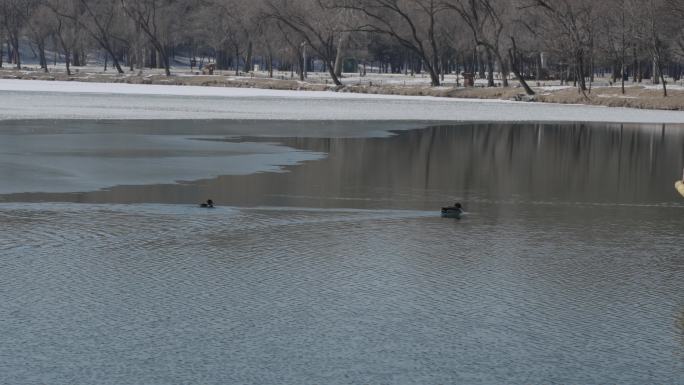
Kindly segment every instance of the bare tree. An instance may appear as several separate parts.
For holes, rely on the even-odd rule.
[[[664,37],[664,33],[660,15],[664,12],[665,3],[661,0],[649,0],[646,11],[646,22],[640,32],[642,40],[646,42],[653,58],[654,70],[652,75],[654,80],[659,78],[662,85],[664,98],[668,96],[667,89],[667,84],[664,77],[664,71],[663,64],[666,47],[666,43]]]
[[[684,25],[681,21],[684,16],[684,2],[680,0],[666,0],[666,14],[671,16],[668,25],[671,30],[674,43],[676,47],[676,53],[680,58],[684,58]],[[672,11],[668,13],[668,9]]]
[[[232,54],[234,73],[239,76],[240,66],[240,59],[245,51],[247,37],[244,33],[246,29],[241,25],[242,19],[242,15],[239,8],[235,7],[236,3],[232,0],[210,0],[200,13],[197,22],[201,25],[200,29],[204,30],[204,39],[215,51],[219,68],[225,69],[227,65]]]
[[[120,17],[119,8],[117,4],[111,1],[105,0],[78,0],[77,8],[83,12],[64,12],[64,10],[52,4],[52,9],[58,16],[70,19],[76,23],[103,49],[108,53],[118,73],[123,74],[124,72],[120,65],[115,48],[113,35],[112,31]]]
[[[46,44],[49,37],[53,32],[55,28],[54,24],[55,20],[50,13],[48,8],[40,0],[30,0],[22,2],[18,13],[23,21],[30,40],[34,43],[38,51],[40,67],[46,72],[48,72],[48,67],[46,55]]]
[[[335,22],[339,27],[342,32],[340,34],[338,40],[336,56],[334,64],[334,71],[338,79],[342,77],[343,66],[351,41],[353,25],[354,13],[352,10],[343,8],[332,8],[330,12],[334,12]]]
[[[46,4],[53,12],[55,21],[54,28],[54,36],[57,44],[64,55],[67,74],[71,76],[71,60],[74,53],[79,42],[78,27],[79,7],[79,0],[48,0]],[[73,17],[64,17],[63,14],[69,14]]]
[[[595,20],[593,0],[531,0],[527,2],[526,8],[534,8],[540,10],[548,25],[545,33],[547,39],[551,39],[556,44],[560,44],[565,50],[569,50],[573,59],[575,77],[579,83],[579,89],[583,92],[588,90],[585,78],[585,73],[588,55],[590,57],[593,37],[593,24]],[[557,39],[553,39],[553,31],[557,32]]]
[[[512,69],[514,73],[518,79],[521,85],[525,90],[527,95],[535,95],[535,93],[529,86],[526,81],[522,72],[520,61],[521,54],[518,50],[515,38],[511,36],[512,45],[508,52],[511,65]]]
[[[282,40],[286,45],[285,49],[292,63],[291,71],[294,71],[295,61],[297,64],[300,81],[305,81],[306,72],[306,68],[304,54],[304,44],[302,44],[298,34],[293,32],[288,28],[280,23],[276,23],[280,31]]]
[[[7,33],[8,41],[8,48],[11,48],[11,55],[9,55],[8,59],[16,64],[16,69],[21,69],[21,56],[19,43],[23,22],[20,12],[22,0],[0,0],[0,11],[2,14],[2,23]]]
[[[285,0],[266,0],[266,13],[267,17],[277,21],[279,25],[289,30],[304,44],[316,53],[324,63],[334,84],[339,86],[343,85],[335,72],[335,62],[337,54],[337,42],[344,31],[336,21],[334,15],[330,12],[330,8],[326,6],[319,0],[302,0],[295,3]]]
[[[260,19],[256,31],[257,39],[266,57],[267,66],[270,79],[274,76],[274,60],[278,50],[278,44],[283,40],[280,35],[280,28],[274,23],[268,22],[268,19]]]
[[[485,48],[489,57],[493,55],[496,57],[503,80],[503,86],[508,87],[508,62],[505,55],[503,45],[504,30],[508,24],[504,18],[506,14],[510,14],[512,10],[510,1],[484,0],[446,0],[445,4],[448,8],[456,11],[461,17],[469,28],[477,45]],[[493,71],[493,65],[489,59],[489,86],[494,86]]]
[[[169,47],[171,39],[171,35],[177,26],[175,23],[178,19],[177,14],[184,11],[183,6],[180,2],[171,0],[120,0],[120,4],[125,14],[129,16],[133,21],[148,38],[152,45],[158,53],[167,76],[171,76]]]
[[[601,24],[601,35],[603,38],[606,50],[609,55],[613,57],[613,62],[616,64],[613,69],[613,81],[616,82],[616,76],[620,75],[621,93],[626,94],[625,83],[625,74],[627,70],[626,56],[629,46],[629,42],[627,38],[631,28],[631,19],[628,10],[628,0],[609,0],[600,4],[605,7],[602,11],[608,17],[607,22]]]
[[[446,74],[461,69],[488,77],[489,86],[495,85],[495,72],[500,71],[504,86],[508,85],[508,74],[511,70],[528,93],[533,92],[524,79],[554,77],[564,83],[572,80],[582,93],[590,92],[594,75],[611,66],[614,83],[619,75],[625,93],[625,73],[632,72],[635,82],[647,76],[663,86],[663,93],[667,94],[669,75],[677,81],[681,76],[684,57],[684,0],[280,0],[39,0],[0,0],[0,28],[7,47],[7,59],[21,69],[21,50],[29,48],[39,57],[42,69],[48,69],[46,53],[51,46],[64,55],[68,73],[86,59],[85,53],[97,46],[106,52],[105,63],[111,62],[120,74],[123,61],[133,71],[136,66],[142,71],[148,60],[150,67],[163,66],[167,75],[171,74],[172,60],[180,49],[194,59],[200,54],[200,63],[215,60],[220,69],[232,67],[236,73],[252,71],[258,59],[273,77],[274,68],[299,72],[303,79],[311,62],[322,63],[335,84],[340,86],[345,59],[354,59],[363,75],[369,63],[381,72],[428,73],[433,87],[442,84]]]
[[[415,53],[423,62],[430,75],[432,86],[440,86],[440,61],[441,47],[437,32],[440,28],[440,24],[447,22],[448,16],[444,15],[445,6],[438,0],[341,0],[336,3],[337,7],[355,10],[361,17],[361,24],[354,29],[361,31],[387,35],[409,50]]]
[[[3,68],[4,52],[5,32],[4,29],[0,28],[0,69],[2,69]]]

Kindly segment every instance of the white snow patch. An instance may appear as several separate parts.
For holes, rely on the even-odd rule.
[[[616,95],[598,94],[600,95],[596,95],[600,98],[610,98],[629,99],[637,99],[637,97],[636,96],[620,95]]]
[[[429,121],[499,121],[606,122],[633,123],[684,123],[684,111],[663,111],[605,107],[516,102],[497,100],[464,99],[412,96],[378,95],[330,92],[266,90],[262,89],[97,83],[13,80],[0,80],[0,120],[19,119],[221,119],[286,120],[352,120]]]
[[[415,100],[457,100],[437,97],[423,96],[409,96],[351,93],[328,91],[310,91],[276,90],[252,88],[158,85],[133,84],[119,83],[101,83],[89,82],[0,79],[0,91],[11,92],[45,92],[91,94],[179,96],[221,97],[230,98],[289,98],[312,99],[392,99]],[[474,99],[457,99],[461,101],[474,102],[480,102]],[[513,102],[500,100],[492,100],[489,102],[509,103]]]
[[[575,88],[574,87],[566,85],[556,85],[552,86],[548,86],[534,87],[532,88],[538,89],[544,91],[558,91],[567,89],[571,88]]]

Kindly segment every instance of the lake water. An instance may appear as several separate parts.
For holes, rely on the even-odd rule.
[[[684,126],[536,124],[457,125],[375,122],[18,122],[0,123],[0,384],[453,384],[684,383],[684,201],[672,187],[684,166]],[[461,200],[469,213],[462,221],[439,218],[439,207]],[[220,207],[202,211],[195,204],[211,197]]]

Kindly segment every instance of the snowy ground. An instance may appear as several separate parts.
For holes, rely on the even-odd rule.
[[[21,119],[247,119],[280,120],[376,120],[463,121],[550,121],[649,123],[684,123],[684,111],[658,111],[633,109],[484,100],[438,98],[432,97],[356,94],[348,93],[287,91],[232,88],[118,84],[13,80],[0,80],[0,120]]]

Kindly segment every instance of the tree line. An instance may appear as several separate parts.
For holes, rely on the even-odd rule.
[[[516,78],[529,94],[534,93],[526,82],[552,79],[575,84],[582,93],[589,89],[596,73],[606,74],[616,83],[637,82],[647,79],[660,84],[667,95],[667,79],[680,80],[684,52],[684,0],[250,0],[0,0],[0,67],[5,61],[21,69],[22,62],[20,44],[28,43],[47,72],[49,59],[45,51],[58,52],[69,74],[72,66],[85,65],[87,53],[97,50],[106,53],[107,62],[119,73],[161,67],[170,76],[174,57],[190,57],[200,65],[212,62],[219,69],[251,72],[256,63],[273,77],[274,70],[296,72],[303,79],[313,60],[325,69],[334,84],[341,85],[344,70],[363,73],[368,68],[387,73],[426,73],[434,86],[439,86],[447,74],[466,72],[486,78],[489,86],[507,86],[510,78]]]

